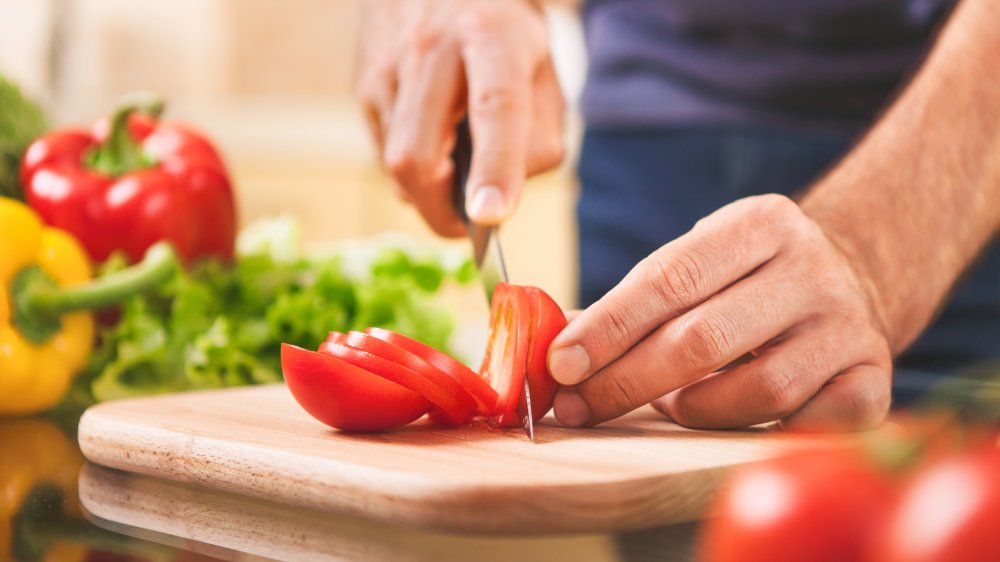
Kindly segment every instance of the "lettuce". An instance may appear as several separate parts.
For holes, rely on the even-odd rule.
[[[253,224],[241,234],[237,259],[231,265],[209,260],[180,273],[154,293],[131,299],[120,308],[120,319],[102,332],[99,345],[84,372],[77,379],[69,399],[81,405],[104,400],[159,393],[236,386],[280,381],[280,346],[283,342],[314,349],[332,330],[343,331],[379,326],[403,333],[445,351],[454,326],[450,312],[434,297],[446,281],[468,282],[474,269],[468,259],[454,260],[451,256],[407,248],[405,244],[379,243],[365,251],[363,260],[347,252],[308,257],[300,251],[297,226],[284,219]],[[109,271],[121,268],[121,261],[112,259],[102,270]]]

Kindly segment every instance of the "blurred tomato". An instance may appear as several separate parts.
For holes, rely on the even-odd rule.
[[[995,562],[1000,559],[1000,447],[992,443],[930,465],[915,477],[891,516],[883,534],[876,542],[871,562]]]
[[[706,522],[700,545],[701,562],[847,562],[861,560],[868,549],[873,534],[888,514],[896,494],[889,478],[861,451],[853,448],[800,453],[755,464],[738,471],[716,501],[713,518]]]

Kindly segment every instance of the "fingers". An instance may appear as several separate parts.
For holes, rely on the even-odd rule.
[[[358,83],[357,92],[367,124],[375,141],[377,150],[380,155],[384,154],[385,140],[395,100],[397,84],[395,66],[386,66],[377,70],[373,70],[366,74]]]
[[[891,399],[891,367],[886,365],[862,364],[851,368],[833,378],[821,389],[817,395],[798,411],[781,421],[781,425],[785,430],[807,432],[836,432],[861,431],[876,427],[884,421],[888,413]]]
[[[565,112],[565,103],[552,60],[548,58],[538,70],[534,84],[533,103],[534,107],[532,128],[530,136],[527,167],[528,176],[533,175],[552,169],[560,164],[564,156],[565,149],[562,135]]]
[[[470,220],[483,224],[497,224],[509,215],[519,197],[523,182],[527,174],[527,153],[533,108],[531,96],[533,89],[533,62],[526,50],[512,47],[517,45],[516,31],[502,28],[503,20],[483,15],[469,20],[470,28],[462,49],[468,87],[468,111],[473,143],[473,152],[467,189],[466,207]]]
[[[592,424],[616,417],[666,393],[689,384],[737,360],[752,350],[763,346],[805,320],[810,309],[803,300],[809,296],[790,290],[793,281],[780,274],[763,271],[753,279],[740,282],[658,329],[613,363],[567,391],[575,392],[587,407],[585,423]],[[564,412],[563,419],[580,418],[580,412]]]
[[[428,38],[426,50],[418,50],[408,54],[399,68],[399,89],[394,107],[384,153],[386,167],[405,191],[425,220],[434,231],[445,236],[458,236],[464,234],[465,228],[451,206],[451,182],[452,166],[449,155],[452,138],[454,107],[460,102],[461,86],[461,69],[458,54],[448,43]]]
[[[744,427],[781,419],[792,415],[813,398],[828,379],[848,367],[854,359],[864,352],[860,347],[861,339],[844,339],[838,332],[828,329],[822,333],[816,326],[806,323],[791,331],[784,340],[769,348],[759,356],[743,364],[704,378],[677,390],[655,401],[677,423],[690,427],[725,429]]]
[[[656,328],[696,306],[767,262],[776,255],[783,241],[784,225],[798,209],[790,200],[775,195],[740,200],[727,206],[699,222],[690,232],[667,244],[637,265],[614,289],[585,311],[556,338],[549,350],[548,364],[553,377],[564,385],[575,384],[589,377],[621,356]]]

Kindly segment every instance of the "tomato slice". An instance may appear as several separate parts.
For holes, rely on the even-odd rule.
[[[435,418],[450,425],[462,425],[470,419],[475,409],[475,403],[455,380],[435,369],[423,368],[415,362],[408,366],[375,354],[368,350],[358,348],[348,344],[326,341],[320,347],[320,352],[337,357],[347,362],[398,384],[417,393],[431,402],[441,415]],[[384,343],[374,338],[368,339]]]
[[[531,320],[531,333],[526,368],[526,373],[531,391],[533,420],[537,421],[551,409],[559,385],[552,377],[547,366],[547,353],[552,340],[568,325],[563,311],[551,297],[539,288],[526,286],[524,290],[529,301]],[[527,409],[523,399],[519,405],[519,413],[523,413]]]
[[[466,407],[474,412],[478,411],[478,405],[471,393],[460,380],[417,355],[401,347],[377,338],[372,335],[355,331],[351,331],[343,337],[343,342],[348,345],[402,365],[417,373],[422,374],[447,390],[454,393],[457,399]]]
[[[281,351],[282,368],[287,386],[298,403],[316,419],[330,426],[344,431],[359,432],[385,431],[405,425],[419,418],[430,410],[432,404],[422,396],[387,379],[362,369],[333,356],[304,349],[287,344],[282,344]]]
[[[495,288],[491,309],[491,316],[486,349],[481,369],[481,373],[498,394],[497,412],[491,419],[492,424],[502,427],[517,427],[521,425],[521,418],[517,412],[518,403],[523,399],[523,387],[530,337],[530,305],[523,287],[501,283]]]
[[[485,416],[493,416],[497,410],[498,394],[487,381],[464,364],[448,355],[430,346],[401,334],[377,327],[367,328],[365,333],[373,337],[398,347],[424,360],[460,383],[476,402],[476,413]]]

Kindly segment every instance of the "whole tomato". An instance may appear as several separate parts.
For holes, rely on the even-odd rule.
[[[907,488],[897,507],[890,516],[885,531],[876,541],[870,562],[995,562],[1000,559],[1000,448],[994,442],[932,464],[918,474]]]
[[[700,561],[705,562],[847,562],[862,560],[868,550],[872,536],[889,512],[896,494],[888,477],[863,451],[851,448],[803,452],[754,464],[737,472],[716,500],[713,519],[706,521],[700,544]]]

